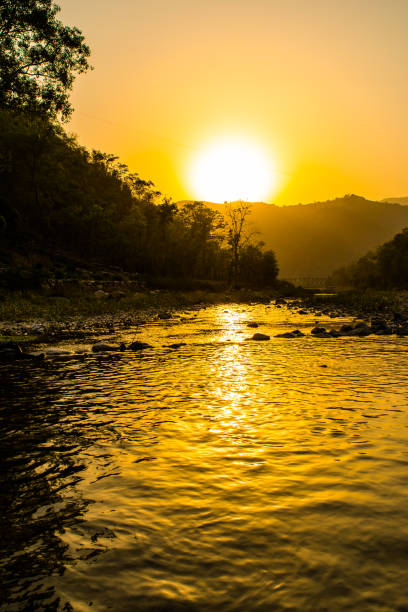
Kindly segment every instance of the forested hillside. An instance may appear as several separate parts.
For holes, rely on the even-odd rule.
[[[375,250],[366,254],[357,261],[349,266],[337,270],[332,276],[333,283],[339,287],[345,287],[361,289],[373,288],[374,289],[408,289],[408,229],[404,229],[403,231],[394,236],[392,240],[385,243]]]
[[[157,278],[220,280],[261,286],[275,283],[278,270],[274,252],[263,252],[261,246],[248,239],[244,219],[240,216],[245,207],[238,206],[227,222],[216,212],[197,202],[178,207],[157,191],[152,183],[133,172],[115,156],[94,150],[88,151],[63,129],[62,125],[73,113],[69,95],[75,78],[91,68],[88,62],[90,51],[80,30],[74,26],[67,26],[58,19],[60,8],[51,0],[1,0],[0,6],[0,277],[9,278],[10,269],[19,265],[35,267],[47,266],[56,254],[68,257],[82,267],[93,263],[119,267],[126,271]]]
[[[39,247],[49,253],[62,252],[78,259],[85,263],[96,262],[116,266],[148,276],[232,281],[255,285],[273,284],[278,272],[274,255],[270,251],[265,253],[253,242],[244,241],[243,232],[238,243],[239,259],[236,277],[233,270],[233,239],[237,237],[230,225],[215,211],[197,202],[178,207],[156,191],[152,183],[131,172],[117,157],[81,147],[73,137],[67,135],[61,126],[45,117],[14,113],[3,109],[0,113],[0,227],[3,258],[17,249],[29,255]]]
[[[279,262],[281,278],[289,277],[329,275],[337,268],[351,263],[368,251],[374,249],[408,226],[408,207],[398,204],[371,201],[355,195],[347,195],[331,201],[281,207],[263,203],[254,203],[250,218],[253,229],[259,231],[259,239],[264,241],[267,248],[273,248]],[[222,212],[225,206],[208,204],[215,210]]]

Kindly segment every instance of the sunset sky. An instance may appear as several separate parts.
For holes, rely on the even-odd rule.
[[[91,48],[94,71],[77,78],[71,100],[75,109],[69,128],[85,146],[116,154],[144,178],[153,180],[158,189],[175,200],[205,197],[206,193],[231,200],[221,189],[198,194],[197,164],[202,171],[206,154],[222,143],[247,143],[270,169],[271,179],[264,201],[286,204],[328,199],[353,192],[374,199],[408,195],[408,0],[201,0],[60,0],[61,18],[66,24],[79,26]],[[248,172],[253,184],[260,180],[255,167]]]

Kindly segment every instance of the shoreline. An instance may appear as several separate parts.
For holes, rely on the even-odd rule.
[[[9,293],[0,301],[0,342],[17,342],[27,346],[40,343],[53,343],[63,339],[87,337],[96,333],[110,333],[140,325],[156,318],[165,313],[172,313],[185,309],[193,310],[216,304],[247,303],[268,303],[279,298],[276,291],[235,290],[224,292],[215,292],[199,290],[189,291],[174,291],[152,290],[128,293],[119,297],[100,298],[88,293],[78,294],[70,297],[52,296],[38,294],[25,295]]]
[[[361,321],[366,321],[379,316],[389,325],[408,325],[408,292],[343,292],[331,294],[314,294],[283,297],[282,292],[275,290],[252,290],[244,289],[218,292],[200,290],[188,291],[148,290],[106,297],[96,297],[94,293],[80,293],[69,297],[45,295],[38,293],[13,293],[3,294],[0,304],[0,343],[13,342],[27,347],[37,344],[54,344],[63,340],[86,338],[90,336],[116,333],[174,313],[183,309],[196,310],[210,305],[236,303],[247,304],[266,303],[278,308],[287,307],[299,314],[312,314],[317,317],[324,316],[334,318],[346,316]]]

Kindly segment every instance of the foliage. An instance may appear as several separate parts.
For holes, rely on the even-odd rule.
[[[192,202],[177,206],[158,192],[151,181],[146,181],[133,172],[114,155],[88,150],[81,146],[59,126],[45,117],[33,117],[4,110],[0,114],[0,227],[4,249],[42,249],[47,253],[62,253],[86,262],[115,266],[150,277],[209,280],[218,282],[231,280],[231,234],[224,218],[200,202]],[[238,282],[253,286],[272,285],[277,275],[276,259],[271,251],[263,253],[261,245],[256,246],[244,243],[243,232],[239,241]],[[14,288],[23,287],[25,282],[42,284],[44,270],[21,274],[14,270],[12,274]]]
[[[254,238],[258,232],[253,230],[248,219],[252,211],[252,204],[240,201],[233,204],[227,204],[225,211],[225,218],[226,238],[230,253],[230,265],[232,281],[234,286],[242,283],[248,286],[272,286],[275,282],[279,271],[275,255],[273,250],[263,251],[263,242],[254,243]]]
[[[392,240],[383,244],[375,252],[370,252],[353,264],[347,267],[336,271],[333,275],[331,279],[336,286],[353,287],[360,289],[372,288],[377,289],[404,289],[408,288],[408,227],[401,232],[396,234]]]
[[[66,26],[56,18],[60,8],[51,0],[0,0],[0,107],[35,113],[46,114],[53,118],[60,117],[66,120],[72,111],[69,101],[69,95],[75,75],[85,72],[89,67],[87,59],[90,53],[79,28]]]
[[[365,289],[363,290],[348,290],[342,291],[332,294],[315,294],[303,297],[303,304],[309,307],[314,306],[320,308],[327,307],[344,309],[348,314],[353,313],[359,317],[362,313],[369,314],[376,314],[394,312],[400,311],[406,303],[407,297],[406,293],[402,292],[374,290],[372,289]]]

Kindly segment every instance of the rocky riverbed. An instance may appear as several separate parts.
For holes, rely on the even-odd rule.
[[[126,343],[122,338],[142,333],[150,324],[170,321],[173,326],[178,325],[195,317],[198,310],[205,308],[206,304],[198,304],[185,311],[175,308],[164,311],[154,307],[130,312],[122,312],[91,317],[70,317],[60,321],[41,319],[24,322],[0,322],[0,359],[43,359],[47,357],[57,357],[80,356],[89,353],[101,353],[145,350],[154,346],[147,341],[132,340]],[[344,337],[358,337],[395,335],[399,337],[408,336],[408,313],[402,309],[398,311],[389,310],[380,315],[348,309],[343,307],[308,306],[300,300],[277,298],[273,300],[261,299],[266,309],[278,309],[283,313],[295,315],[300,319],[307,318],[307,326],[302,325],[302,329],[287,329],[271,336],[261,329],[246,337],[246,340],[267,341],[273,337],[285,339],[297,339],[309,335],[314,338],[333,339]],[[262,327],[262,322],[250,321],[245,326],[250,329]],[[175,349],[185,344],[176,342],[164,345]],[[66,348],[67,343],[81,344],[80,348]],[[311,317],[315,318],[314,322],[309,321]],[[323,319],[327,322],[321,325]]]

